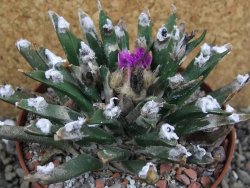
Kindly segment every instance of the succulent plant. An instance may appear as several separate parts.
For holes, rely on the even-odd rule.
[[[79,18],[84,40],[77,38],[69,29],[70,24],[61,16],[54,12],[48,12],[59,40],[68,59],[61,58],[46,48],[34,48],[30,42],[25,39],[19,40],[16,44],[17,48],[33,69],[29,72],[21,71],[27,76],[46,85],[49,90],[53,91],[53,97],[48,98],[44,95],[18,88],[14,90],[12,86],[7,84],[2,85],[0,89],[0,98],[33,115],[29,125],[23,127],[17,126],[5,126],[2,122],[0,128],[0,137],[6,139],[44,144],[57,148],[69,155],[73,156],[71,160],[55,168],[52,162],[44,166],[37,166],[37,173],[26,176],[26,180],[48,184],[64,181],[89,171],[96,171],[104,167],[133,174],[153,184],[157,179],[156,165],[163,161],[183,164],[188,163],[200,165],[208,165],[214,163],[215,159],[211,154],[212,149],[220,145],[235,123],[249,119],[250,115],[238,113],[227,103],[236,93],[244,87],[249,80],[249,74],[239,75],[229,84],[214,91],[204,91],[204,80],[222,58],[231,52],[231,45],[227,44],[220,46],[204,43],[196,56],[184,70],[179,69],[182,63],[192,50],[201,44],[206,34],[205,30],[196,38],[196,32],[186,33],[185,24],[181,23],[177,26],[175,8],[163,26],[159,28],[155,38],[151,37],[152,25],[148,9],[139,14],[138,25],[138,32],[134,51],[129,50],[129,37],[123,19],[114,27],[111,20],[102,9],[98,0],[99,16],[100,40],[92,19],[84,12],[79,10]],[[88,150],[90,143],[97,143],[97,150]]]

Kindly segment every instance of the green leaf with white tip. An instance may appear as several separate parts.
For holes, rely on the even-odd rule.
[[[109,147],[105,146],[104,148],[97,152],[97,154],[99,158],[104,164],[112,161],[124,161],[128,160],[131,154],[130,153],[130,152],[124,149],[122,149],[118,147]]]
[[[22,99],[26,99],[32,97],[32,94],[30,93],[25,92],[27,91],[18,90],[17,89],[13,95],[9,97],[5,97],[0,95],[0,100],[1,100],[10,104],[15,105],[15,103],[21,100]]]
[[[54,120],[54,121],[64,123],[78,120],[78,117],[82,117],[82,114],[79,113],[68,108],[64,106],[56,105],[52,104],[48,104],[48,106],[44,109],[38,110],[37,109],[28,105],[28,99],[24,99],[22,100],[16,104],[17,107],[23,109],[23,110],[31,112],[47,119]]]
[[[140,47],[146,47],[143,45],[138,44],[138,41],[144,41],[146,42],[146,46],[149,47],[149,45],[151,45],[152,41],[151,43],[152,26],[152,22],[150,18],[149,11],[150,10],[144,10],[140,15],[138,21],[138,27],[137,40],[137,45]]]
[[[58,14],[52,11],[49,11],[49,15],[54,27],[57,34],[57,36],[63,48],[63,49],[67,56],[68,61],[72,64],[77,65],[79,65],[79,60],[78,53],[79,55],[80,44],[81,40],[76,37],[73,33],[68,30],[70,29],[65,29],[64,33],[63,31],[62,33],[58,27],[58,21],[60,17]]]
[[[146,147],[149,146],[175,146],[177,145],[177,141],[176,140],[172,140],[162,139],[159,137],[159,133],[157,132],[158,133],[154,132],[151,132],[153,133],[149,133],[137,136],[135,138],[136,143],[140,146]]]
[[[97,124],[99,125],[103,125],[107,126],[110,130],[117,134],[119,134],[123,133],[123,128],[120,122],[121,121],[119,121],[115,119],[106,119],[103,114],[103,110],[96,110],[91,117],[88,123],[89,125],[93,125]]]
[[[100,32],[101,34],[104,47],[104,49],[108,62],[108,64],[107,65],[112,72],[116,70],[117,69],[118,53],[119,47],[117,41],[116,36],[112,23],[111,19],[108,17],[100,7],[99,14],[99,24]],[[105,29],[106,26],[110,28],[109,29]]]
[[[208,94],[215,98],[216,98],[217,101],[222,105],[229,101],[232,97],[236,95],[249,81],[249,79],[245,80],[245,82],[241,83],[235,79],[230,83],[221,88],[218,89]]]
[[[50,131],[48,134],[45,133],[39,128],[34,124],[30,124],[30,125],[24,127],[24,131],[29,134],[40,136],[48,136],[50,137],[54,135],[63,125],[54,123],[55,124],[52,124]]]
[[[123,167],[133,174],[136,174],[137,175],[145,165],[146,165],[147,161],[139,160],[129,160],[127,161],[122,161],[121,163]]]
[[[33,72],[26,73],[24,74],[31,78],[47,85],[48,86],[52,87],[68,96],[77,104],[78,104],[81,109],[87,113],[91,113],[93,109],[92,106],[91,102],[88,100],[86,98],[77,87],[71,84],[66,81],[60,82],[61,83],[56,83],[49,79],[46,79],[44,71],[31,71]]]
[[[79,10],[79,16],[80,24],[84,37],[87,41],[90,48],[94,50],[97,59],[96,60],[98,64],[98,65],[102,65],[107,64],[107,59],[105,54],[104,49],[102,42],[98,37],[96,30],[96,29],[92,20],[89,15],[88,15],[84,12],[81,10]]]
[[[54,141],[54,139],[50,137],[43,138],[45,137],[43,136],[34,135],[26,133],[25,128],[20,126],[7,126],[2,125],[4,126],[0,126],[0,138],[10,140],[25,142],[34,143],[38,143],[43,144],[48,146],[52,146],[63,150],[66,151],[71,151],[71,145],[69,142],[63,141]]]
[[[218,128],[222,126],[226,126],[232,124],[233,124],[250,119],[250,114],[235,114],[237,115],[239,119],[236,121],[235,121],[229,118],[232,116],[225,116],[213,115],[209,115],[205,117],[201,118],[185,119],[175,124],[175,131],[179,137],[180,136],[185,135],[193,133],[204,130]]]
[[[115,32],[119,48],[124,51],[124,50],[128,50],[129,48],[129,35],[127,31],[125,26],[124,21],[123,19],[120,19],[119,23],[115,27]]]
[[[230,52],[230,50],[228,50],[222,53],[212,53],[208,61],[201,67],[200,67],[197,65],[195,65],[195,60],[194,58],[191,62],[183,72],[183,77],[184,77],[186,81],[190,81],[198,78],[201,76],[205,77],[203,78],[205,79],[208,75],[218,63],[220,60]],[[199,53],[197,57],[201,54]]]
[[[160,146],[148,146],[150,147],[146,147],[143,151],[142,149],[142,153],[147,154],[153,157],[164,161],[168,161],[176,163],[183,163],[185,164],[187,157],[183,155],[182,157],[180,153],[180,156],[178,157],[174,157],[170,155],[171,153],[171,149],[174,149],[174,147]]]
[[[46,174],[42,174],[36,173],[32,175],[26,175],[24,179],[28,181],[34,182],[38,182],[42,184],[51,184],[59,182],[63,182],[69,179],[73,178],[90,171],[94,171],[98,170],[102,167],[102,163],[97,159],[89,155],[83,154],[81,154],[65,163],[53,169],[50,173]]]
[[[40,56],[39,54],[39,50],[37,50],[33,49],[31,43],[29,46],[23,47],[19,45],[18,44],[20,42],[17,42],[17,46],[18,49],[21,54],[26,60],[34,70],[44,70],[44,71],[48,69],[48,66]]]
[[[209,114],[214,114],[223,116],[227,116],[231,114],[219,108],[218,109],[208,110],[207,113],[204,113],[201,108],[197,106],[193,103],[192,103],[184,106],[180,109],[171,114],[167,117],[167,120],[172,124],[176,123],[185,119],[188,119],[201,118]]]
[[[64,78],[64,80],[66,80],[71,83],[75,85],[76,85],[76,84],[69,72],[67,71],[65,67],[61,66],[56,68],[62,73],[62,74]],[[38,51],[38,53],[41,58],[46,64],[50,64],[48,62],[48,60],[45,53],[46,48],[42,47],[40,47]],[[47,68],[46,70],[48,70]]]

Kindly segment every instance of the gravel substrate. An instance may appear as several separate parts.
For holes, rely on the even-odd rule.
[[[220,188],[243,188],[250,187],[250,146],[250,121],[246,122],[236,125],[237,135],[236,149],[232,163],[231,170],[229,171],[219,187]],[[8,142],[0,140],[0,188],[24,188],[28,187],[27,183],[23,182],[23,178],[24,174],[18,163],[14,148],[14,142]],[[95,181],[89,173],[82,175],[81,179],[85,179],[80,186],[76,186],[72,180],[70,180],[64,183],[64,187],[81,187],[88,188],[95,187]],[[131,188],[140,187],[151,188],[155,188],[155,186],[138,185],[130,176],[125,177],[128,181],[127,187]],[[181,188],[182,186],[177,183],[177,186],[172,184],[167,187],[175,188]],[[111,186],[111,188],[120,188],[125,187],[118,184]],[[58,184],[54,187],[62,187],[62,184]],[[110,186],[105,186],[107,188]]]

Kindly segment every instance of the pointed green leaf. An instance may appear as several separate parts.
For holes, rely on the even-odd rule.
[[[108,127],[110,129],[115,133],[119,134],[123,133],[123,128],[120,122],[121,121],[119,121],[115,119],[106,119],[103,114],[103,110],[99,110],[101,109],[98,110],[97,109],[91,117],[88,123],[89,125],[93,125],[97,124],[100,125],[104,125]]]
[[[13,95],[9,97],[0,96],[0,100],[2,100],[13,105],[16,105],[14,104],[22,99],[26,99],[32,97],[32,93],[29,93],[20,89],[17,89]]]
[[[48,68],[47,64],[44,61],[39,55],[39,51],[36,50],[32,48],[32,46],[30,42],[25,40],[26,39],[22,39],[18,41],[16,45],[18,49],[22,56],[23,56],[33,69],[38,70],[47,70]],[[22,45],[22,44],[24,42],[28,45]]]
[[[216,109],[207,111],[207,113],[204,113],[201,108],[197,107],[194,103],[192,103],[184,106],[180,109],[171,114],[167,117],[167,120],[172,124],[176,123],[177,122],[181,121],[185,119],[189,119],[192,118],[192,119],[196,118],[200,118],[205,116],[209,114],[214,114],[227,116],[231,114],[221,109]]]
[[[99,27],[103,42],[104,48],[105,53],[108,61],[108,67],[112,72],[116,70],[117,69],[118,53],[119,48],[116,37],[112,22],[110,18],[106,15],[99,4]]]
[[[79,91],[77,87],[71,84],[66,81],[58,83],[56,83],[51,80],[45,78],[45,72],[41,71],[31,71],[33,72],[25,73],[25,75],[26,75],[33,79],[45,84],[53,88],[54,88],[68,96],[77,104],[79,105],[79,107],[87,113],[91,113],[92,109],[92,105],[81,92],[82,91]]]
[[[149,133],[141,135],[135,137],[135,140],[137,144],[144,147],[149,146],[174,146],[178,143],[177,142],[176,140],[172,140],[162,139],[159,137],[159,133],[153,132],[151,133]]]
[[[49,11],[49,15],[52,22],[58,38],[62,46],[64,51],[67,56],[68,61],[72,64],[77,65],[79,65],[79,57],[78,57],[80,46],[80,42],[81,40],[77,38],[74,34],[69,31],[69,28],[65,28],[64,31],[60,31],[59,24],[60,24],[59,19],[63,18],[56,13],[52,11]]]
[[[38,143],[43,144],[61,149],[65,151],[67,151],[71,148],[71,144],[69,142],[65,141],[54,141],[54,139],[50,137],[43,138],[45,137],[42,136],[32,135],[25,132],[25,128],[20,126],[6,126],[2,125],[4,126],[0,126],[0,138],[17,141],[33,143]]]
[[[218,63],[222,58],[230,52],[230,50],[228,50],[222,53],[212,53],[208,61],[201,67],[200,67],[197,65],[195,65],[195,59],[192,60],[192,61],[183,72],[183,77],[184,77],[186,81],[190,81],[198,78],[201,76],[205,77],[203,78],[205,79],[208,75]],[[199,53],[197,57],[201,54]]]
[[[175,149],[174,147],[160,146],[148,146],[150,147],[146,147],[142,152],[151,156],[157,159],[163,160],[164,161],[168,161],[176,163],[183,163],[185,164],[187,157],[183,154],[179,154],[179,156],[178,157],[174,156],[171,156],[171,152],[172,148],[173,150]]]
[[[226,126],[232,124],[233,124],[250,119],[250,114],[232,114],[231,116],[227,116],[211,115],[205,116],[207,117],[192,119],[185,119],[175,124],[175,132],[180,136],[189,134],[203,130],[210,129],[218,128],[222,126]],[[229,117],[233,117],[233,115],[234,115],[238,116],[235,118],[239,118],[236,122]]]
[[[129,48],[129,35],[126,29],[123,18],[121,18],[118,24],[118,25],[115,26],[115,32],[119,48],[122,50],[128,50]]]
[[[138,21],[138,28],[137,39],[137,43],[138,47],[149,47],[150,44],[151,46],[151,40],[152,26],[152,22],[150,18],[149,10],[144,10],[140,15]],[[144,44],[140,44],[140,42],[145,42],[143,41],[147,42]],[[145,45],[147,46],[144,46]]]
[[[124,161],[128,160],[128,159],[130,156],[131,155],[130,152],[124,149],[123,149],[116,147],[104,147],[103,149],[97,152],[97,154],[100,159],[103,163],[107,163],[113,161]]]
[[[57,130],[61,128],[63,125],[58,124],[54,123],[53,123],[51,127],[50,133],[46,134],[45,133],[40,130],[42,129],[36,128],[38,127],[34,124],[31,124],[27,126],[24,127],[24,131],[29,134],[31,134],[39,136],[53,136]]]
[[[229,101],[232,97],[240,91],[249,81],[249,79],[248,78],[245,82],[241,83],[236,79],[232,81],[232,82],[225,86],[214,91],[209,93],[212,97],[216,98],[217,101],[222,105]],[[248,75],[250,75],[249,73]]]
[[[79,113],[68,108],[64,106],[56,105],[52,104],[48,104],[48,106],[44,109],[40,110],[36,110],[34,107],[30,107],[28,104],[28,99],[24,99],[22,100],[16,104],[18,108],[34,113],[40,116],[48,119],[53,120],[57,122],[62,122],[62,123],[74,121],[78,119],[78,117],[82,117],[82,114]]]
[[[140,172],[142,168],[146,165],[147,161],[139,160],[130,160],[126,161],[122,161],[122,166],[130,172],[136,175]]]
[[[97,59],[96,60],[99,66],[102,65],[107,64],[107,59],[105,55],[104,48],[102,42],[98,37],[96,30],[96,29],[92,20],[89,15],[88,15],[84,12],[81,10],[79,10],[79,18],[82,31],[84,35],[84,38],[87,40],[90,47],[90,48],[94,50],[95,54]]]
[[[59,182],[63,182],[69,179],[76,177],[89,171],[95,171],[101,168],[102,168],[102,163],[97,159],[89,155],[83,154],[80,155],[57,167],[53,169],[50,173],[46,174],[41,174],[37,173],[33,175],[29,175],[25,177],[25,181],[26,180],[33,182],[38,182],[42,184],[50,184]]]
[[[111,144],[115,142],[115,140],[114,136],[106,131],[105,131],[102,129],[98,127],[84,127],[82,130],[86,136],[86,137],[83,138],[84,141],[89,142],[93,142],[101,144]]]

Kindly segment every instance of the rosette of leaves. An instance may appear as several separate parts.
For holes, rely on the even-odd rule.
[[[83,39],[76,37],[70,30],[70,24],[61,16],[49,10],[49,15],[53,24],[55,31],[65,53],[66,59],[61,58],[45,47],[36,48],[26,39],[19,40],[16,45],[21,54],[34,69],[28,72],[21,70],[26,76],[45,85],[49,90],[53,90],[53,97],[48,98],[44,95],[29,92],[19,88],[14,90],[12,86],[7,84],[2,85],[0,89],[0,98],[13,105],[32,114],[33,119],[25,127],[15,126],[5,126],[2,122],[0,128],[0,137],[23,142],[32,142],[55,147],[73,158],[54,169],[53,164],[39,166],[37,173],[26,176],[26,180],[48,184],[64,181],[90,171],[97,171],[105,167],[113,171],[121,171],[133,174],[145,180],[149,183],[154,183],[158,179],[156,165],[163,161],[183,164],[188,163],[200,165],[211,165],[215,160],[211,153],[214,147],[218,146],[230,131],[233,124],[250,118],[249,114],[238,113],[230,106],[226,104],[232,97],[246,85],[249,80],[249,74],[239,75],[230,83],[212,92],[202,91],[204,80],[223,57],[230,53],[231,49],[230,44],[220,46],[204,43],[196,56],[189,64],[185,70],[180,71],[180,67],[186,56],[201,44],[206,34],[205,30],[197,37],[195,32],[187,33],[184,23],[177,24],[175,9],[158,31],[156,37],[151,37],[152,21],[148,10],[143,11],[138,17],[138,31],[135,49],[129,52],[129,37],[123,19],[116,26],[103,10],[98,1],[99,15],[99,27],[101,36],[99,36],[92,20],[84,11],[79,11],[80,26],[83,31]],[[97,144],[97,150],[88,149],[91,143]]]

